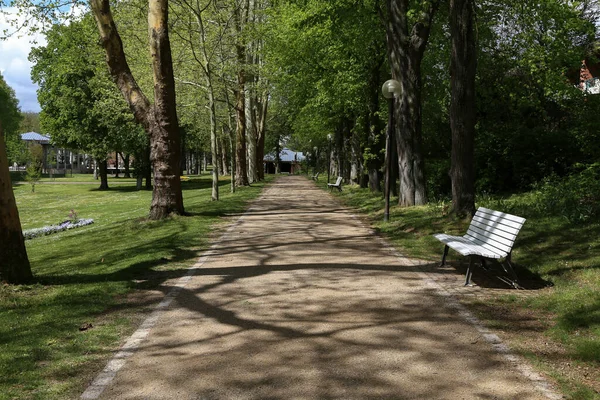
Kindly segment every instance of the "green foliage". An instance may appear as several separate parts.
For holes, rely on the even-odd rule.
[[[476,166],[479,190],[498,192],[529,189],[531,185],[552,174],[564,175],[575,162],[583,161],[586,146],[591,140],[578,140],[577,138],[593,139],[588,127],[595,118],[598,100],[587,101],[585,96],[565,78],[572,69],[576,73],[589,45],[594,39],[594,25],[582,17],[576,5],[567,2],[549,1],[505,1],[483,8],[480,17],[485,22],[480,32],[480,43],[478,81],[478,117],[476,151]]]
[[[588,166],[580,166],[581,171],[562,178],[556,176],[552,176],[546,179],[539,187],[539,207],[541,212],[551,215],[561,216],[567,218],[570,222],[577,223],[593,221],[600,219],[600,163],[596,163]]]
[[[25,179],[30,185],[31,187],[31,192],[34,193],[36,184],[38,184],[41,178],[41,170],[37,164],[33,162],[27,165]]]
[[[333,134],[346,118],[354,122],[358,117],[367,113],[370,99],[374,91],[377,97],[380,88],[379,81],[372,83],[373,70],[383,65],[385,58],[385,34],[376,14],[376,2],[367,1],[358,3],[348,0],[340,0],[325,2],[313,0],[300,3],[292,1],[281,2],[271,10],[268,22],[270,28],[266,34],[267,48],[266,63],[270,79],[275,83],[273,92],[274,114],[284,115],[287,121],[284,125],[290,128],[284,135],[293,134],[300,147],[310,151],[315,146],[325,148],[327,144],[327,134]]]
[[[30,55],[30,60],[35,63],[32,72],[33,81],[39,84],[38,97],[42,110],[40,117],[42,126],[51,136],[54,143],[69,148],[85,151],[100,160],[105,159],[107,152],[141,148],[145,138],[141,130],[134,122],[129,108],[109,76],[102,48],[98,45],[96,28],[91,16],[87,15],[80,21],[74,21],[68,25],[55,25],[46,33],[47,45],[33,49]]]
[[[5,141],[7,150],[8,164],[11,165],[14,163],[22,164],[26,159],[26,149],[19,135],[19,125],[23,117],[20,112],[14,90],[7,85],[1,73],[0,74],[0,130],[3,134],[3,138],[0,139]]]
[[[22,118],[15,93],[13,89],[7,85],[1,73],[0,74],[0,121],[5,138],[7,138],[18,134],[19,126]]]
[[[30,132],[36,132],[41,133],[40,117],[39,113],[33,112],[22,112],[21,114],[23,118],[20,125],[19,130],[21,133]]]

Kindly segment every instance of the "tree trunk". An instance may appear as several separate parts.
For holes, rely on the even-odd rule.
[[[119,152],[115,152],[115,178],[118,178],[119,176]]]
[[[144,153],[145,165],[144,169],[145,183],[145,189],[147,190],[151,190],[153,189],[152,182],[152,167],[150,157],[150,145],[148,144],[146,148]]]
[[[259,180],[264,180],[264,167],[265,145],[266,126],[266,122],[268,107],[268,100],[269,96],[267,91],[262,94],[262,98],[258,101],[257,126],[257,142],[256,163],[258,171],[258,176]]]
[[[453,212],[461,216],[472,216],[475,211],[475,181],[474,158],[475,110],[475,83],[477,59],[476,54],[476,41],[474,27],[474,0],[450,0],[450,27],[452,48],[451,55],[451,89],[450,122],[452,137],[451,171]]]
[[[225,139],[225,129],[222,129],[222,136],[219,140],[221,150],[220,155],[222,170],[222,174],[225,175],[229,175],[229,167],[227,163],[228,157],[228,152],[227,145]]]
[[[248,178],[250,184],[258,181],[256,160],[257,162],[257,138],[256,109],[254,89],[246,99],[246,118],[247,146]]]
[[[235,153],[236,159],[236,163],[235,180],[236,186],[248,186],[247,161],[246,157],[247,153],[246,122],[245,112],[246,58],[246,51],[245,44],[239,42],[235,44],[238,65],[237,82],[237,87],[235,91],[236,102],[235,107],[237,119],[236,130],[236,149]],[[238,41],[241,41],[243,36],[243,28],[247,21],[250,7],[249,0],[236,5],[233,17]]]
[[[8,161],[4,136],[0,121],[0,282],[4,281],[11,284],[17,284],[26,283],[32,280],[33,276],[27,254],[18,211],[12,187],[9,171]]]
[[[410,34],[408,24],[409,4],[408,0],[386,0],[387,17],[385,18],[388,58],[392,71],[392,77],[400,82],[403,90],[398,107],[395,110],[395,120],[400,122],[395,124],[400,178],[400,193],[399,204],[403,206],[421,205],[427,203],[424,167],[424,161],[421,148],[422,138],[421,99],[421,63],[424,51],[429,38],[431,23],[439,4],[439,0],[428,2],[423,1],[423,9],[419,15],[420,19],[410,28]]]
[[[124,165],[124,178],[131,178],[131,173],[129,165],[130,161],[130,154],[126,154],[124,157],[122,152],[121,155]]]
[[[247,186],[249,185],[247,173],[247,163],[246,156],[247,152],[246,139],[246,128],[245,105],[245,73],[242,68],[238,73],[238,87],[235,94],[236,96],[236,111],[237,115],[236,134],[236,174],[235,178],[236,186]],[[243,52],[243,47],[241,51]]]
[[[122,42],[113,19],[108,0],[90,0],[90,6],[95,17],[111,75],[127,101],[136,119],[144,127],[150,138],[150,157],[154,171],[154,180],[152,201],[149,215],[150,219],[162,219],[172,213],[183,214],[184,210],[180,179],[180,135],[177,118],[175,96],[175,87],[168,30],[168,0],[149,0],[148,20],[150,45],[154,80],[154,106],[150,103],[139,87],[132,74],[125,57]]]
[[[108,170],[107,165],[108,167],[107,160],[105,159],[100,161],[99,162],[99,174],[101,183],[100,184],[99,190],[107,190],[109,189],[108,182]]]

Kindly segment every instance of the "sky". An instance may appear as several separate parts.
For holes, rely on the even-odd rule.
[[[8,85],[14,90],[19,103],[21,111],[39,112],[40,108],[36,95],[37,86],[31,80],[30,73],[32,65],[28,60],[28,56],[32,47],[46,44],[44,36],[40,34],[15,37],[11,37],[4,41],[0,41],[0,71]],[[4,16],[0,14],[0,33],[5,29],[11,29]],[[13,12],[10,8],[5,8],[4,11]],[[37,40],[37,44],[32,44],[32,40]]]

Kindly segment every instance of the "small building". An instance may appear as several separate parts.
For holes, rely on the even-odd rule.
[[[51,172],[55,173],[59,171],[66,174],[67,170],[79,172],[80,173],[91,172],[91,167],[93,160],[91,156],[67,149],[55,147],[51,142],[51,137],[34,132],[21,133],[21,139],[29,145],[34,144],[38,144],[42,146],[43,153],[42,172],[47,173]]]
[[[299,173],[302,167],[302,163],[306,158],[302,152],[296,152],[284,147],[279,154],[280,170],[279,172],[292,174]],[[264,163],[265,173],[270,174],[276,173],[276,157],[274,153],[270,153],[264,156]]]

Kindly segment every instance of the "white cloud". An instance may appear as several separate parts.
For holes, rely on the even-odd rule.
[[[32,47],[46,44],[45,36],[39,33],[34,34],[28,34],[14,35],[3,41],[0,41],[0,70],[7,84],[14,89],[22,111],[32,111],[36,112],[40,111],[36,93],[37,87],[31,80],[30,75],[32,65],[27,58]],[[7,28],[9,32],[14,30],[7,21],[6,16],[0,14],[0,32]],[[6,8],[3,11],[16,16],[16,9]]]

